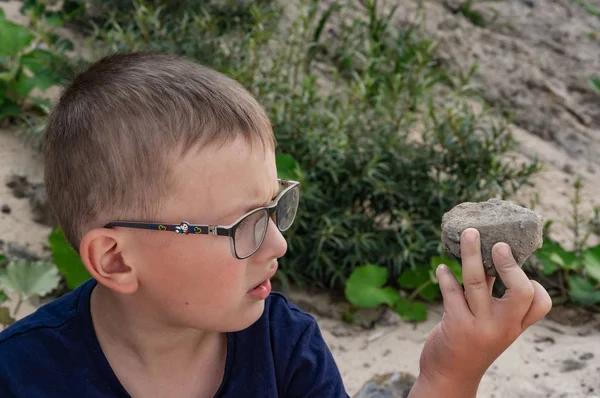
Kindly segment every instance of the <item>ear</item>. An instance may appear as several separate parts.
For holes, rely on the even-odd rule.
[[[84,265],[93,278],[103,285],[119,293],[126,294],[132,294],[138,289],[138,281],[134,266],[129,265],[123,255],[124,239],[114,230],[106,228],[96,228],[86,233],[82,239],[80,245],[80,255]]]

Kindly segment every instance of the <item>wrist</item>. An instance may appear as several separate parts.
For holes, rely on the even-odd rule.
[[[474,398],[476,397],[481,378],[465,379],[450,378],[440,374],[432,374],[421,371],[416,381],[409,394],[409,398]]]

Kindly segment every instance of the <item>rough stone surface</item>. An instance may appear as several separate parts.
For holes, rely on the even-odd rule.
[[[399,372],[394,372],[381,375],[375,375],[368,381],[354,397],[355,398],[407,398],[410,391],[416,380],[415,376],[409,373]]]
[[[521,266],[533,252],[542,246],[543,241],[542,237],[543,219],[538,213],[512,203],[496,199],[491,199],[485,202],[476,203],[468,202],[457,205],[442,217],[442,241],[446,250],[460,258],[460,236],[464,230],[471,227],[476,229],[480,232],[483,263],[488,276],[498,276],[492,260],[492,247],[499,242],[505,242],[510,246],[516,261]]]

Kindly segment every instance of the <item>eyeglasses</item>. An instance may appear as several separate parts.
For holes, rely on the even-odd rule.
[[[230,246],[233,256],[239,259],[248,258],[258,250],[264,241],[269,223],[269,218],[273,219],[279,231],[283,232],[290,228],[296,216],[299,200],[299,182],[279,179],[279,185],[284,189],[274,200],[272,204],[252,210],[239,218],[229,226],[193,224],[185,221],[179,224],[167,224],[121,221],[107,223],[104,228],[120,227],[144,229],[175,232],[184,235],[192,234],[226,236],[230,237]]]

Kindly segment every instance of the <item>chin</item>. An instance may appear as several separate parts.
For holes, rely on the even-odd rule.
[[[256,322],[263,315],[265,303],[264,300],[250,302],[250,305],[244,307],[240,309],[240,312],[237,318],[233,323],[228,325],[227,332],[237,332],[246,329]]]

